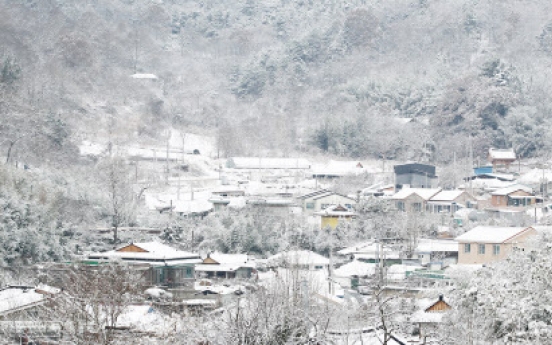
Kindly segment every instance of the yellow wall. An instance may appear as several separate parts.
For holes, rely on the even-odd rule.
[[[329,226],[332,229],[336,229],[340,221],[350,221],[352,217],[346,217],[326,216],[321,216],[321,229],[323,229]]]

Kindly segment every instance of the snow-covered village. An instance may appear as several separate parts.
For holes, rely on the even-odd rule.
[[[0,0],[0,345],[112,345],[133,344],[238,345],[552,345],[552,80],[547,73],[552,65],[552,4],[546,1],[405,0],[235,1],[166,0]]]

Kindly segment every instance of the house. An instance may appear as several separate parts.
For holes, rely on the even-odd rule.
[[[408,212],[422,212],[426,209],[428,201],[434,196],[441,192],[441,188],[404,188],[390,198],[393,200],[398,210]]]
[[[396,165],[394,166],[395,178],[395,185],[397,190],[407,186],[414,188],[434,188],[437,184],[437,179],[435,166],[426,164],[416,163],[407,163],[409,164]]]
[[[537,201],[537,197],[533,195],[531,188],[521,185],[515,185],[509,187],[503,188],[495,191],[491,193],[491,203],[492,207],[498,208],[515,207],[521,207],[534,205]]]
[[[202,262],[199,255],[194,253],[178,250],[164,244],[157,242],[145,242],[141,243],[131,243],[110,251],[98,253],[93,253],[88,255],[85,263],[96,264],[103,261],[116,260],[121,260],[133,265],[140,265],[147,268],[146,277],[152,285],[160,285],[179,286],[194,278],[194,265]]]
[[[368,263],[360,261],[355,260],[345,264],[334,270],[332,275],[333,279],[337,281],[342,287],[347,288],[357,288],[360,283],[360,279],[367,279],[373,277],[376,272],[376,263]]]
[[[313,213],[321,217],[321,229],[324,229],[328,227],[332,229],[336,229],[340,222],[348,222],[352,220],[356,215],[356,213],[345,207],[341,205],[333,205],[328,207],[321,211]]]
[[[436,263],[439,267],[439,269],[449,266],[451,264],[456,264],[458,260],[458,242],[454,240],[442,239],[419,239],[412,258],[417,259],[419,264],[434,266]]]
[[[298,269],[314,271],[321,270],[328,271],[330,263],[329,259],[314,252],[305,250],[289,250],[291,251],[282,252],[268,258],[266,262],[267,266],[274,268],[278,267],[285,268],[298,268]]]
[[[493,171],[495,171],[499,168],[504,168],[507,170],[509,170],[511,164],[516,161],[516,152],[512,149],[498,149],[490,148],[488,154],[488,161],[493,165]]]
[[[224,254],[215,252],[207,255],[200,264],[195,265],[196,278],[221,278],[225,279],[242,278],[251,278],[255,268],[255,262],[246,254]]]
[[[366,172],[363,164],[359,161],[340,161],[332,160],[327,163],[318,165],[313,165],[312,170],[313,170],[312,174],[313,178],[317,178],[330,179],[338,178],[346,176],[354,176],[359,175]]]
[[[304,212],[314,213],[315,212],[319,212],[333,205],[341,205],[350,210],[353,210],[356,205],[356,200],[353,198],[324,189],[323,189],[300,196],[297,198],[297,202],[302,208]]]
[[[301,169],[303,170],[310,169],[311,165],[309,161],[301,158],[275,158],[253,157],[232,157],[227,160],[226,165],[228,168],[235,169]]]
[[[432,337],[438,330],[437,326],[441,323],[444,316],[447,312],[452,309],[451,305],[444,299],[443,295],[440,295],[437,301],[429,301],[426,299],[418,300],[419,309],[411,315],[410,322],[418,325],[420,338],[423,342],[424,345],[428,337]]]
[[[530,237],[535,235],[537,232],[533,227],[500,227],[478,226],[473,229],[457,237],[459,257],[458,264],[485,264],[497,261],[505,258],[515,249],[523,249],[525,243]]]
[[[443,212],[448,213],[453,213],[462,208],[471,208],[477,204],[476,199],[472,195],[465,191],[459,190],[452,190],[450,191],[441,191],[430,198],[427,204],[427,211],[434,213],[439,213]]]
[[[284,217],[289,215],[294,204],[293,200],[289,199],[273,198],[267,198],[257,197],[246,200],[246,205],[253,209],[276,216],[280,216]]]

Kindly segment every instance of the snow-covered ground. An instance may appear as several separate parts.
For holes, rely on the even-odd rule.
[[[150,305],[136,305],[127,307],[118,319],[117,324],[118,327],[129,327],[131,330],[136,331],[152,333],[158,336],[161,336],[170,332],[174,329],[177,322],[177,320],[163,314]]]

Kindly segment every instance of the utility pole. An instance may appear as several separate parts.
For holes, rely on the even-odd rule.
[[[177,200],[180,200],[180,196],[181,180],[181,175],[179,171],[178,175],[178,179],[177,192]]]
[[[308,282],[306,278],[303,278],[301,282],[302,287],[303,291],[303,300],[304,316],[305,322],[308,322],[309,318],[309,311],[310,307],[309,298],[309,289]]]
[[[330,248],[329,257],[330,255],[329,262],[328,272],[329,278],[329,293],[333,296],[334,293],[333,288],[333,242],[334,230],[330,228]]]
[[[166,130],[168,131],[166,147],[166,160],[165,173],[166,185],[170,184],[169,183],[169,150],[171,134],[172,134],[170,129]]]

